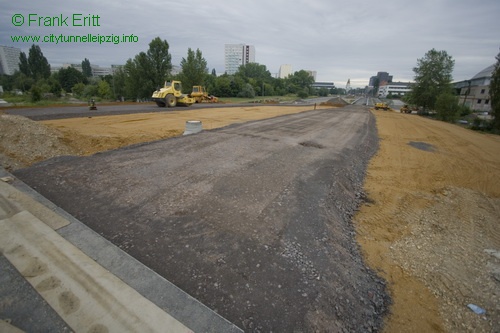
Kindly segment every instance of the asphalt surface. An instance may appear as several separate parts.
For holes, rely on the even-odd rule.
[[[109,242],[0,167],[0,286],[0,332],[89,332],[192,332],[235,333],[241,330]]]
[[[365,266],[355,240],[351,218],[363,198],[362,185],[367,163],[378,147],[374,116],[365,107],[348,106],[338,109],[313,111],[243,124],[183,137],[133,146],[88,157],[69,157],[53,159],[23,170],[16,170],[15,175],[63,209],[156,272],[248,332],[335,331],[363,332],[380,329],[389,301],[384,282]]]
[[[214,103],[208,103],[194,104],[190,106],[178,106],[173,108],[163,107],[158,107],[155,103],[150,102],[127,104],[97,105],[97,110],[89,110],[88,106],[65,106],[25,108],[12,108],[6,107],[3,111],[9,114],[23,116],[35,121],[59,119],[86,117],[91,117],[117,115],[140,113],[163,112],[179,111],[196,109],[217,108],[222,108],[246,105],[247,106],[257,106],[261,105],[283,107],[301,105],[312,105],[323,102],[330,98],[316,98],[303,101],[297,103],[293,102],[282,104],[257,104],[250,103],[246,104]]]

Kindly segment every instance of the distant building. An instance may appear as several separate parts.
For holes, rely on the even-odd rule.
[[[95,65],[91,65],[92,75],[95,77],[99,77],[113,74],[113,71],[111,67],[102,67]]]
[[[378,78],[378,85],[381,86],[388,83],[392,83],[393,76],[389,75],[389,73],[385,72],[378,72],[376,76],[372,76],[370,79],[369,84],[369,86],[374,87],[377,80]]]
[[[112,75],[116,69],[117,69],[123,66],[120,65],[111,65],[111,67],[101,67],[97,65],[92,65],[91,63],[92,76],[95,77],[99,77],[108,75]],[[83,72],[82,65],[81,63],[77,64],[64,64],[61,66],[51,66],[51,72],[57,72],[61,69],[65,69],[69,67],[72,67],[76,69],[81,72]]]
[[[21,49],[13,47],[4,46],[0,46],[0,74],[13,75],[16,70],[19,70],[19,66]]]
[[[172,65],[171,74],[173,76],[180,74],[182,72],[182,68],[181,67],[176,65]]]
[[[286,78],[291,75],[293,74],[292,71],[292,65],[290,64],[284,64],[280,66],[278,77],[282,79]]]
[[[471,109],[477,111],[491,112],[491,105],[489,91],[490,84],[492,75],[495,68],[494,64],[482,70],[469,80],[466,80],[454,83],[454,86],[459,93],[459,103],[462,105],[467,105]]]
[[[385,83],[384,85],[380,85],[378,91],[378,97],[385,98],[390,95],[403,96],[407,93],[411,91],[411,83],[407,82],[392,82],[390,83]],[[391,79],[392,81],[392,76]]]
[[[308,74],[314,78],[314,81],[316,81],[317,71],[307,70],[306,71]]]
[[[314,82],[312,85],[313,88],[319,88],[333,89],[335,88],[335,84],[332,82]]]
[[[235,74],[238,70],[240,66],[246,64],[255,62],[255,47],[251,45],[239,44],[225,44],[225,72],[230,75]]]
[[[123,65],[113,65],[112,63],[111,68],[111,70],[114,75],[115,72],[116,71],[123,68],[125,66]]]

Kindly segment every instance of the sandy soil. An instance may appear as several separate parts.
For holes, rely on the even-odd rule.
[[[230,124],[297,113],[312,109],[312,106],[288,106],[284,107],[266,106],[250,107],[243,107],[185,110],[157,113],[146,113],[115,116],[104,116],[42,121],[43,124],[61,131],[69,144],[83,155],[88,155],[133,144],[157,140],[180,135],[184,132],[186,120],[201,120],[203,128],[208,130],[223,127]],[[323,107],[317,106],[318,110]]]
[[[359,241],[370,266],[378,271],[388,281],[393,300],[392,313],[386,320],[386,332],[500,332],[500,137],[475,132],[453,125],[416,116],[389,112],[375,111],[380,140],[380,150],[371,162],[365,182],[365,190],[369,198],[355,218]],[[477,315],[466,307],[471,303],[486,309],[486,315]]]

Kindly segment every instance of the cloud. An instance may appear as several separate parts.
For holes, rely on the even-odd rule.
[[[429,49],[445,50],[456,60],[454,76],[456,80],[467,79],[494,62],[500,46],[500,1],[486,0],[476,5],[464,0],[438,0],[369,2],[357,0],[341,3],[324,0],[271,1],[257,0],[246,2],[223,0],[209,2],[195,0],[173,1],[143,0],[132,2],[91,0],[65,3],[62,7],[59,1],[47,0],[43,2],[4,2],[1,14],[0,44],[18,47],[27,52],[32,43],[13,43],[10,36],[26,34],[33,35],[64,34],[136,35],[139,42],[118,44],[74,43],[61,44],[43,43],[38,44],[51,64],[78,63],[85,58],[98,65],[123,64],[126,60],[147,49],[150,41],[157,36],[168,41],[174,64],[179,64],[189,48],[201,50],[210,67],[220,73],[224,72],[224,43],[242,43],[254,45],[256,50],[256,61],[267,66],[272,73],[277,73],[280,65],[285,63],[292,64],[294,70],[306,69],[318,71],[317,80],[332,81],[342,87],[350,77],[352,85],[365,86],[370,77],[380,71],[390,72],[396,81],[413,79],[413,66]],[[26,15],[32,13],[42,16],[50,16],[79,14],[99,16],[100,27],[59,27],[15,26],[10,22],[15,13]]]

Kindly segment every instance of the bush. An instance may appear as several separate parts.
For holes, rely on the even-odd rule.
[[[249,98],[253,98],[255,97],[255,93],[254,89],[251,84],[248,83],[244,85],[242,90],[238,93],[238,97]]]
[[[464,117],[469,115],[473,112],[472,111],[469,106],[463,104],[458,106],[458,112],[460,116],[460,117]]]
[[[444,121],[453,122],[458,118],[459,112],[459,108],[458,101],[457,97],[449,93],[443,93],[438,96],[436,102],[436,108],[437,118]]]
[[[42,94],[41,90],[37,85],[33,85],[30,91],[31,95],[31,100],[34,104],[42,99]]]
[[[472,123],[471,128],[471,129],[481,131],[485,131],[489,132],[493,130],[493,123],[492,121],[478,118],[475,118]]]
[[[82,96],[85,89],[85,84],[81,83],[78,83],[74,85],[71,90],[73,91],[71,92],[77,96],[77,97],[81,97]]]
[[[95,85],[90,84],[86,86],[85,87],[82,94],[84,96],[82,97],[90,98],[98,95],[98,87]]]
[[[297,94],[297,96],[300,98],[307,98],[309,95],[308,91],[306,90],[308,89],[306,89],[299,91]]]

